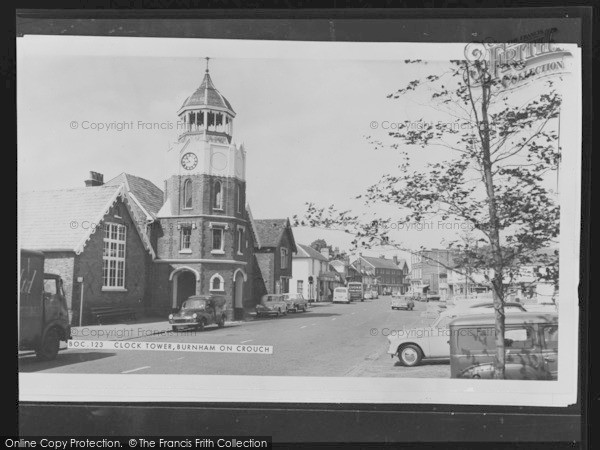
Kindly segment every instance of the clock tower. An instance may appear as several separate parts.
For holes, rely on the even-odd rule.
[[[165,168],[167,173],[164,194],[164,203],[157,216],[160,226],[157,241],[157,257],[155,261],[160,278],[168,277],[170,307],[175,310],[190,295],[219,295],[227,298],[230,315],[241,309],[245,290],[246,268],[252,254],[246,205],[246,185],[245,176],[246,154],[243,145],[237,146],[233,140],[233,122],[236,114],[228,100],[216,89],[211,78],[206,57],[206,69],[201,84],[183,103],[178,112],[178,139],[167,151]]]

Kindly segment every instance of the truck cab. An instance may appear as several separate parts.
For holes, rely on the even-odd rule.
[[[19,350],[34,350],[39,360],[53,360],[59,351],[60,341],[66,341],[71,338],[67,304],[63,288],[63,282],[60,276],[55,274],[44,273],[44,253],[25,250],[21,250],[18,321],[19,345]]]

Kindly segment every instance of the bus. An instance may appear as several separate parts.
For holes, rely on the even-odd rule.
[[[364,301],[364,287],[363,283],[359,282],[348,282],[347,286],[349,293],[350,301],[361,300],[359,301]]]

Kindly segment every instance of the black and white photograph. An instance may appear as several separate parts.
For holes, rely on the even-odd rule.
[[[24,401],[388,403],[541,406],[567,406],[577,401],[579,310],[578,296],[581,201],[581,47],[553,39],[555,29],[547,28],[500,43],[491,35],[453,43],[260,41],[252,40],[27,35],[17,39],[18,257],[19,398]]]

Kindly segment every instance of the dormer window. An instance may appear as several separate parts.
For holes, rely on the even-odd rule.
[[[184,183],[183,190],[183,205],[184,209],[191,209],[193,204],[192,187],[192,182],[190,179],[186,179]]]
[[[222,210],[223,208],[223,190],[221,182],[217,181],[214,186],[214,191],[213,208],[215,209]]]

